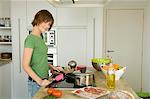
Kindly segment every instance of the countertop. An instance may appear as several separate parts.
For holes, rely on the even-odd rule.
[[[116,82],[116,86],[115,90],[124,90],[129,92],[133,94],[135,98],[136,99],[140,99],[133,90],[128,84],[125,80],[121,79],[117,81]],[[94,71],[93,74],[94,72],[95,79],[96,87],[100,87],[108,89],[107,88],[105,81],[105,77],[102,72],[98,71]],[[71,88],[73,89],[69,88],[71,89],[67,88],[69,89],[59,89],[62,90],[63,94],[64,95],[60,98],[57,99],[84,99],[80,97],[70,92],[76,89]],[[43,99],[43,97],[47,95],[47,89],[43,87],[40,88],[40,89],[35,95],[32,99]],[[104,97],[97,98],[100,99],[107,99],[107,96],[102,96]],[[115,91],[113,90],[108,90],[111,91]]]

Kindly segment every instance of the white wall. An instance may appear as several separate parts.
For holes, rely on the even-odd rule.
[[[0,0],[0,17],[9,17],[10,15],[10,0]]]
[[[145,91],[150,92],[150,77],[149,79],[150,75],[150,0],[147,4],[147,8],[145,10],[145,30],[143,38],[144,38],[143,45],[143,71],[142,69],[143,75],[142,74],[143,80],[142,78],[143,83],[142,81],[143,91]]]

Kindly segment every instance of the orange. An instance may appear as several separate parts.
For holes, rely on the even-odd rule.
[[[115,70],[118,70],[119,68],[119,64],[113,64]]]
[[[110,66],[106,66],[106,65],[102,67],[104,70],[108,70],[108,67]]]

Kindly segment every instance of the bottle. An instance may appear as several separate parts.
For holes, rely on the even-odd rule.
[[[3,26],[1,27],[5,26],[4,18],[0,18],[0,26]]]
[[[3,41],[1,34],[0,36],[0,42],[2,42],[2,39]]]
[[[106,81],[107,85],[108,88],[111,89],[115,89],[115,71],[112,64],[111,62],[107,71]]]
[[[10,18],[6,17],[5,20],[5,27],[10,27]]]

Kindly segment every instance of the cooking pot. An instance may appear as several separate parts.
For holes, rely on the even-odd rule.
[[[8,59],[12,58],[12,53],[8,52],[5,52],[1,53],[1,58],[4,59]]]
[[[94,86],[95,82],[94,74],[90,73],[76,73],[75,76],[75,86],[78,87],[92,86]]]
[[[68,83],[75,83],[75,79],[76,79],[75,75],[73,73],[69,73],[65,75],[66,81]]]
[[[72,60],[68,62],[68,66],[72,67],[71,68],[71,69],[76,67],[77,63],[76,61]]]

